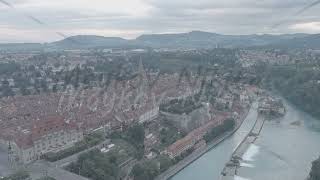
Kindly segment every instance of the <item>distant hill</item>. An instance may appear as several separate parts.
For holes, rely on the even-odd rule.
[[[309,176],[309,180],[320,180],[320,156],[319,159],[315,160],[312,164],[312,168],[310,173]]]
[[[60,41],[54,42],[49,44],[48,46],[52,48],[64,49],[69,48],[80,48],[78,49],[87,48],[106,47],[119,47],[128,46],[133,43],[128,40],[118,37],[107,37],[91,35],[77,35],[79,36],[75,36],[69,37]]]
[[[219,35],[214,33],[202,32],[198,31],[194,31],[189,33],[171,34],[159,34],[143,35],[137,38],[136,41],[145,44],[146,46],[155,47],[174,47],[195,48],[209,48],[216,47],[221,35]]]
[[[309,47],[320,47],[319,35],[299,34],[269,35],[225,35],[207,32],[197,31],[193,31],[188,33],[170,34],[157,34],[143,35],[133,40],[128,40],[118,37],[107,37],[91,35],[81,35],[69,37],[59,41],[43,44],[0,44],[0,50],[19,50],[23,49],[27,50],[51,49],[81,49],[96,48],[139,47],[166,48],[213,48],[217,47],[230,48],[246,47],[261,46],[290,46],[298,44],[304,44]]]
[[[302,37],[296,37],[292,39],[284,40],[286,41],[281,41],[277,43],[271,44],[271,46],[285,48],[320,48],[320,34],[312,34],[314,35],[310,35]]]
[[[8,51],[38,51],[43,49],[43,45],[39,43],[7,43],[5,44],[0,44],[0,52],[1,50]]]
[[[155,47],[174,47],[197,48],[209,48],[220,47],[231,48],[242,47],[261,46],[276,43],[282,40],[287,40],[299,37],[304,37],[308,34],[300,34],[278,35],[224,35],[213,33],[198,31],[193,31],[188,33],[174,34],[165,34],[147,35],[143,35],[137,38],[136,40],[148,46]]]

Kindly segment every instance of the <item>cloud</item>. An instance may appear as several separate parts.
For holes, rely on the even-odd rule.
[[[310,9],[315,6],[318,6],[316,5],[320,4],[320,0],[318,0],[306,6],[297,12],[296,15],[302,14],[304,12]]]
[[[104,14],[102,13],[109,14],[125,14],[135,16],[141,16],[145,15],[149,8],[147,4],[143,3],[143,1],[139,0],[116,0],[118,1],[110,0],[65,0],[61,1],[39,0],[28,0],[24,3],[17,3],[16,8],[27,11],[34,12],[46,10],[52,11],[53,10],[59,12],[59,11],[80,12],[85,13],[89,15]]]
[[[253,8],[276,9],[284,9],[301,7],[301,6],[305,5],[305,1],[297,0],[263,0],[259,1],[255,0],[226,0],[222,1],[212,0],[196,0],[198,1],[190,0],[177,0],[173,1],[169,0],[144,0],[148,3],[155,7],[162,9],[168,9],[166,8],[173,9],[209,9],[230,8],[234,9],[243,8]]]
[[[32,41],[37,40],[43,42],[59,39],[54,32],[61,32],[72,35],[79,34],[94,34],[108,36],[122,36],[128,38],[132,38],[147,33],[182,32],[194,30],[200,30],[228,34],[276,33],[289,33],[302,31],[302,28],[295,28],[294,24],[301,24],[311,22],[316,22],[319,17],[318,11],[320,7],[309,8],[305,9],[304,13],[297,16],[291,16],[296,12],[309,5],[315,2],[314,0],[259,0],[261,1],[253,0],[178,0],[65,0],[61,1],[43,0],[9,0],[16,10],[12,10],[3,4],[0,4],[0,26],[7,26],[13,30],[10,34],[10,38],[6,38],[7,41],[20,41]],[[7,29],[0,29],[0,38],[9,33]],[[280,21],[282,25],[273,29],[272,26]],[[310,28],[304,28],[303,32],[315,32]],[[28,35],[23,33],[25,29]]]
[[[317,22],[311,22],[303,23],[295,24],[290,26],[291,29],[303,32],[312,33],[319,33],[320,29],[320,23],[319,21]]]

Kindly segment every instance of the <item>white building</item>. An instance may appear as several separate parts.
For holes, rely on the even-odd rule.
[[[240,95],[240,102],[243,103],[247,104],[250,103],[250,98],[247,92],[245,91],[243,91]]]
[[[141,115],[140,115],[139,119],[139,123],[143,123],[146,122],[151,121],[158,117],[159,113],[159,106],[157,106],[147,111]]]
[[[65,149],[73,146],[77,142],[83,140],[83,134],[79,127],[78,127],[76,123],[71,123],[65,122],[63,118],[59,116],[51,116],[42,121],[38,121],[34,127],[30,130],[23,130],[18,132],[17,136],[10,144],[14,153],[20,163],[27,164],[38,159],[43,155],[50,152],[58,152]]]

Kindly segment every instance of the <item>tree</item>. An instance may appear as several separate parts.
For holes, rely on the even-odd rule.
[[[0,75],[7,74],[7,75],[11,75],[16,72],[20,71],[20,65],[14,62],[11,62],[7,63],[0,63]]]
[[[59,85],[55,84],[52,86],[52,92],[56,93],[58,91],[58,87],[57,86]]]
[[[71,163],[66,169],[72,172],[89,178],[93,180],[114,180],[118,179],[119,174],[120,170],[118,166],[117,157],[113,157],[112,155],[102,153],[97,149],[81,154],[78,158],[78,159],[75,163]]]
[[[295,105],[305,111],[311,114],[316,117],[320,117],[320,112],[319,108],[320,102],[320,96],[318,96],[320,89],[320,84],[317,82],[320,77],[319,71],[315,71],[309,68],[305,68],[301,67],[301,70],[297,71],[294,67],[283,67],[281,68],[272,68],[269,73],[268,81],[272,81],[272,88],[274,88],[281,93],[281,94]]]
[[[133,180],[151,180],[155,178],[159,173],[159,171],[156,163],[152,161],[147,161],[140,164],[136,164],[133,168],[131,172],[131,176],[135,179]]]
[[[204,136],[204,140],[207,142],[209,142],[213,140],[222,134],[233,129],[235,126],[235,120],[232,118],[228,118],[230,119],[226,119],[223,124],[218,126],[214,128],[210,131]]]
[[[45,92],[49,91],[48,90],[47,82],[45,80],[41,80],[40,83],[40,85],[43,91]]]
[[[144,129],[143,125],[139,124],[135,124],[129,128],[127,132],[127,138],[131,139],[135,144],[142,144],[144,142],[144,138],[145,134],[144,133]]]
[[[36,69],[34,65],[30,65],[28,68],[29,71],[33,71],[33,73]]]
[[[43,177],[42,177],[36,180],[55,180],[57,179],[47,176]]]
[[[235,120],[232,118],[228,118],[230,119],[225,120],[223,124],[223,125],[226,130],[231,129],[235,127]]]
[[[143,179],[146,179],[144,172],[145,174],[145,172],[143,168],[140,164],[136,164],[133,168],[131,172],[131,173],[134,178],[135,179],[143,177]]]
[[[145,134],[143,125],[139,124],[134,124],[133,126],[129,127],[129,128],[126,133],[125,138],[125,139],[136,147],[137,151],[136,158],[141,159],[143,157],[144,151],[144,140]]]
[[[2,88],[2,92],[3,96],[7,97],[10,96],[14,96],[15,94],[9,86],[5,86]]]
[[[54,65],[55,68],[59,68],[60,67],[60,63],[59,62],[55,62]]]
[[[21,86],[20,89],[20,91],[23,96],[29,95],[32,93],[25,87],[27,86]]]
[[[15,173],[7,177],[2,178],[1,180],[29,180],[30,178],[30,176],[28,172],[21,170],[19,171],[18,171]]]
[[[310,174],[310,179],[308,180],[320,180],[320,156],[319,159],[315,160],[312,164],[312,168]]]
[[[2,86],[9,86],[9,81],[7,80],[3,80],[2,82]]]
[[[173,164],[171,160],[168,156],[163,156],[161,155],[157,158],[160,164],[160,172],[164,172],[165,171]]]

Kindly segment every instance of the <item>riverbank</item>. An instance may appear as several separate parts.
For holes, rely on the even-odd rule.
[[[254,143],[260,134],[262,129],[265,122],[265,117],[259,114],[255,123],[250,132],[239,145],[234,152],[231,157],[229,162],[226,165],[221,174],[221,176],[220,180],[227,180],[234,179],[234,177],[238,175],[238,170],[241,166],[241,165],[240,161],[244,160],[242,158],[247,150],[249,149],[250,145]]]
[[[305,179],[308,177],[311,167],[311,162],[319,157],[320,141],[319,142],[320,134],[320,125],[319,120],[306,113],[288,101],[282,98],[287,110],[286,116],[270,121],[266,121],[261,132],[259,137],[246,153],[252,157],[247,163],[251,166],[242,166],[238,171],[239,176],[244,179],[251,179],[268,180],[272,179],[291,180],[298,180]],[[300,126],[293,125],[298,121],[302,123]]]
[[[302,111],[282,97],[282,99],[286,108],[286,112],[285,116],[270,121],[266,120],[258,139],[250,147],[245,154],[246,163],[242,163],[238,171],[239,176],[231,179],[271,180],[271,179],[288,180],[300,180],[305,179],[309,175],[311,167],[311,162],[318,158],[320,153],[320,121],[308,114]],[[241,142],[250,131],[257,119],[257,111],[251,111],[241,127],[236,133],[214,148],[171,178],[173,180],[219,180],[221,177],[221,173],[234,152]],[[302,122],[299,127],[291,124],[298,121]]]
[[[169,179],[175,175],[186,167],[190,164],[198,159],[203,155],[215,147],[234,134],[239,129],[246,118],[250,110],[252,110],[253,106],[254,103],[253,103],[250,108],[247,109],[243,115],[242,115],[237,123],[237,125],[232,131],[228,132],[216,139],[206,146],[200,149],[195,150],[195,151],[185,158],[158,176],[157,177],[155,180],[165,180]]]

